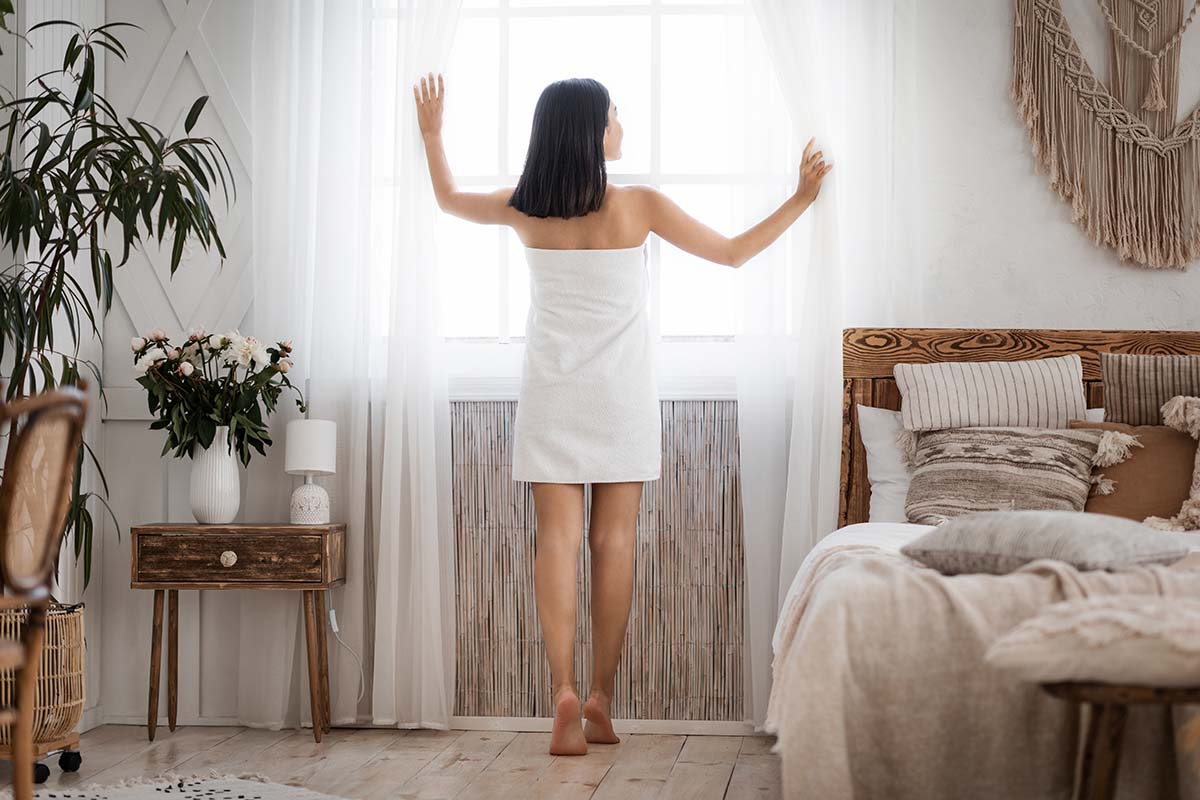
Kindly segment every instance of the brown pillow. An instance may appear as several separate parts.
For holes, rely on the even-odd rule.
[[[1093,494],[1086,502],[1085,511],[1113,515],[1139,521],[1151,516],[1171,517],[1178,513],[1184,501],[1189,497],[1198,441],[1185,433],[1163,426],[1134,426],[1121,423],[1074,420],[1069,423],[1072,429],[1116,430],[1136,436],[1142,446],[1130,448],[1131,457],[1121,463],[1096,470],[1115,483],[1112,493],[1107,495]]]

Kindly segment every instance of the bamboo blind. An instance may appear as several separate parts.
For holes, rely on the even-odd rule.
[[[643,719],[742,720],[744,567],[735,401],[663,401],[663,477],[645,485],[639,517],[633,607],[614,695],[614,717]],[[456,714],[467,716],[550,716],[550,674],[537,620],[533,584],[535,513],[529,486],[511,479],[512,431],[516,402],[464,401],[451,403],[457,591],[457,661]],[[589,559],[585,538],[580,557],[576,675],[582,692],[590,680]],[[585,509],[590,506],[590,486],[585,493]]]

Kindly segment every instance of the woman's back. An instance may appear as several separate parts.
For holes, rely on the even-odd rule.
[[[645,241],[649,233],[644,214],[639,213],[640,196],[644,187],[632,186],[614,186],[610,184],[606,189],[600,209],[586,215],[568,219],[532,217],[510,208],[507,222],[514,230],[524,245],[530,248],[576,250],[623,249],[637,247]]]

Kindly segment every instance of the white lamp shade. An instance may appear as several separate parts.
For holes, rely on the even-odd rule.
[[[287,422],[286,434],[285,472],[294,475],[331,475],[336,473],[336,423],[328,420],[298,419]]]

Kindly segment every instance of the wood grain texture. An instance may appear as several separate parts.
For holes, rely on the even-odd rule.
[[[1028,329],[850,328],[843,331],[843,375],[844,379],[892,377],[892,368],[897,363],[935,363],[951,361],[1012,361],[1078,354],[1082,360],[1085,380],[1100,380],[1099,352],[1159,354],[1200,354],[1200,331],[1115,331]]]
[[[614,717],[642,719],[742,720],[744,568],[735,402],[728,401],[663,401],[663,467],[661,480],[645,483],[638,525],[633,606],[613,702]],[[537,619],[532,577],[536,517],[528,484],[511,480],[512,427],[515,402],[453,402],[451,406],[457,602],[455,714],[466,716],[550,716],[550,676]],[[576,672],[580,686],[587,687],[591,668],[589,581],[590,556],[585,542],[580,555]],[[590,506],[590,486],[584,500]]]
[[[669,760],[674,747],[662,748],[662,736],[629,735],[619,745],[597,746],[584,758],[548,756],[549,733],[540,733],[336,728],[317,746],[307,731],[252,729],[214,726],[182,727],[172,736],[150,744],[137,726],[106,725],[84,733],[80,746],[84,758],[81,770],[73,775],[54,768],[41,794],[79,791],[81,785],[109,785],[124,780],[162,774],[259,774],[277,782],[355,800],[395,800],[399,798],[454,798],[458,800],[523,800],[565,797],[612,797],[617,784],[636,787],[626,766],[646,761],[638,754],[654,751]],[[717,749],[706,747],[709,736],[689,736],[675,759],[649,769],[670,774],[658,798],[738,800],[751,797],[779,800],[779,758],[767,752],[771,739],[756,745],[757,737],[746,737],[739,753],[736,739],[725,738]],[[739,787],[726,790],[727,774],[741,765]],[[0,785],[7,783],[12,768],[0,762]],[[646,782],[651,794],[657,782],[653,777]]]
[[[267,589],[328,588],[345,583],[345,525],[308,526],[278,525],[232,525],[228,526],[156,524],[131,527],[131,587],[140,589],[163,588],[244,588]],[[224,553],[233,553],[236,561],[227,567],[221,560]]]
[[[175,730],[177,716],[179,589],[216,589],[297,590],[302,591],[314,737],[318,743],[331,724],[324,604],[325,589],[345,583],[345,524],[302,526],[292,525],[222,525],[162,524],[131,527],[131,586],[155,591],[147,729],[150,741],[154,740],[157,725],[164,593],[169,593],[168,646],[168,720],[171,731]],[[222,555],[236,555],[223,562]]]
[[[306,648],[310,697],[310,711],[314,741],[321,743],[325,727],[323,710],[324,706],[321,684],[321,670],[317,628],[318,624],[314,593],[305,589],[303,597]]]
[[[1115,331],[1028,329],[851,328],[843,331],[843,416],[842,453],[838,527],[869,521],[870,487],[867,479],[865,454],[857,421],[856,404],[899,410],[900,396],[893,377],[893,367],[899,363],[936,363],[952,361],[1011,361],[1079,354],[1083,365],[1084,391],[1090,407],[1103,407],[1103,392],[1098,353],[1105,352],[1200,355],[1200,331]]]
[[[154,601],[149,676],[147,727],[148,740],[153,741],[155,737],[158,717],[159,694],[161,670],[161,657],[164,590],[159,589],[154,591]]]
[[[327,591],[314,589],[313,593],[317,617],[316,624],[320,686],[322,703],[321,704],[324,731],[328,732],[331,728],[332,720],[331,705],[331,695],[329,675],[327,632],[329,624],[326,614],[326,603]]]
[[[1088,719],[1079,766],[1079,772],[1073,794],[1074,800],[1112,800],[1116,795],[1117,782],[1122,742],[1129,707],[1122,704],[1088,704]]]
[[[1042,688],[1051,695],[1071,702],[1107,704],[1118,703],[1127,705],[1146,704],[1171,704],[1175,703],[1200,704],[1200,687],[1159,687],[1097,683],[1064,682],[1060,683],[1043,684]]]
[[[1049,694],[1072,704],[1085,706],[1087,712],[1082,747],[1072,800],[1111,800],[1116,796],[1123,732],[1130,705],[1200,704],[1200,687],[1162,687],[1084,682],[1041,683],[1041,688]]]
[[[168,598],[168,622],[167,626],[168,646],[168,726],[170,731],[175,732],[177,725],[178,691],[178,638],[179,620],[178,591],[173,589],[167,592]]]

